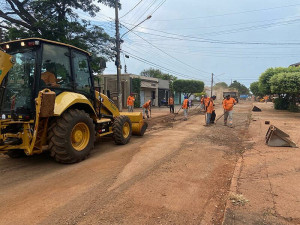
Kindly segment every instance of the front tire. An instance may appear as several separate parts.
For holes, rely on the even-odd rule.
[[[112,128],[113,132],[113,138],[116,144],[120,145],[124,145],[128,143],[132,135],[132,125],[130,120],[129,117],[122,115],[120,116],[115,118]]]
[[[64,163],[75,163],[79,162],[83,160],[87,157],[94,146],[95,134],[95,130],[94,126],[93,121],[90,117],[85,111],[76,109],[71,109],[66,112],[60,117],[53,122],[49,129],[48,135],[49,147],[52,157],[54,157],[57,162]]]

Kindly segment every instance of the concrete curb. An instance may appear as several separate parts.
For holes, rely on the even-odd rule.
[[[238,183],[238,179],[240,175],[241,171],[242,164],[243,160],[243,156],[241,157],[240,157],[236,163],[233,175],[231,179],[231,184],[229,190],[228,199],[227,199],[225,208],[222,223],[222,225],[226,225],[225,222],[225,217],[228,210],[230,208],[231,202],[229,198],[230,195],[233,194],[237,194]]]

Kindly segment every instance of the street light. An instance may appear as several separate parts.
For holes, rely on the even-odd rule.
[[[122,40],[122,36],[123,37],[128,33],[143,23],[147,20],[148,20],[153,16],[149,15],[148,17],[139,23],[129,30],[122,35],[121,38]]]

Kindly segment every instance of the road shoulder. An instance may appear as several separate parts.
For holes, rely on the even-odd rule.
[[[300,158],[300,153],[299,148],[277,147],[270,147],[265,144],[264,139],[266,133],[269,126],[265,124],[265,121],[269,121],[274,125],[289,134],[292,140],[299,146],[299,136],[300,114],[280,111],[275,111],[270,104],[269,105],[256,103],[262,110],[262,112],[252,112],[252,119],[250,126],[249,133],[254,144],[252,149],[245,152],[236,167],[232,181],[231,192],[227,205],[223,225],[236,224],[300,224],[300,176],[299,172]]]

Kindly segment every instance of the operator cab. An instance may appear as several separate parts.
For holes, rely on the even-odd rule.
[[[58,95],[63,92],[67,91],[79,93],[85,95],[88,99],[92,100],[94,95],[93,79],[90,64],[90,53],[70,45],[65,44],[38,38],[30,38],[0,44],[1,49],[14,57],[15,63],[2,82],[0,91],[1,115],[2,119],[23,119],[28,120],[34,118],[35,108],[35,102],[34,100],[37,96],[39,91],[46,88],[52,89]]]

